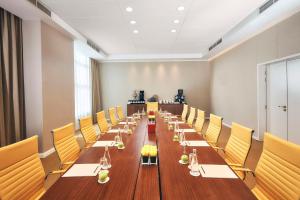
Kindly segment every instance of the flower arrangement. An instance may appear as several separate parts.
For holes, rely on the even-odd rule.
[[[153,164],[157,164],[157,146],[153,145],[144,145],[141,150],[142,162],[142,164],[146,164],[150,165]]]

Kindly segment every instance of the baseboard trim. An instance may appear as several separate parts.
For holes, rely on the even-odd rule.
[[[41,158],[45,158],[55,152],[55,148],[54,147],[42,153],[39,153],[39,157]]]

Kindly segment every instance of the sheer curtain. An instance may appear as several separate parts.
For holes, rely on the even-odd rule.
[[[90,59],[79,51],[78,52],[75,48],[74,56],[75,72],[75,109],[76,125],[78,128],[78,119],[92,114],[92,89],[91,74]]]
[[[96,117],[96,113],[102,110],[101,100],[100,77],[100,63],[97,61],[93,59],[91,59],[91,63],[92,81],[92,108],[93,122],[95,123],[97,122]]]

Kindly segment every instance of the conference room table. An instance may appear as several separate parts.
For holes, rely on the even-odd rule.
[[[131,135],[122,133],[123,141],[125,145],[125,149],[119,150],[115,147],[109,147],[112,167],[109,170],[110,181],[104,184],[98,184],[98,176],[86,177],[60,177],[56,183],[52,185],[41,199],[137,199],[149,199],[153,200],[160,199],[241,199],[256,199],[250,190],[240,178],[233,179],[219,178],[205,178],[201,176],[195,177],[190,175],[187,165],[178,164],[184,149],[179,143],[172,140],[174,132],[168,129],[168,124],[164,122],[164,119],[157,115],[156,120],[156,133],[148,133],[147,125],[148,121],[147,117],[143,117],[138,123]],[[200,164],[226,164],[222,157],[211,147],[192,147],[186,146],[187,153],[191,153],[193,148],[197,150],[197,157]],[[144,144],[158,145],[158,165],[142,165],[141,160],[141,149]],[[75,164],[98,163],[104,152],[104,147],[93,147],[84,150]],[[195,133],[185,133],[186,140],[203,140],[202,135]],[[101,136],[99,140],[114,140],[116,133],[107,133]],[[180,124],[180,128],[188,128],[188,124]],[[119,125],[113,128],[123,127]]]

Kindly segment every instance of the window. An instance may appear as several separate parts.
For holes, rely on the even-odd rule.
[[[91,82],[91,74],[90,63],[90,59],[75,48],[74,56],[74,60],[75,82],[75,109],[76,125],[78,128],[78,119],[79,119],[85,116],[91,115],[92,111],[92,102],[91,95],[92,91]]]

